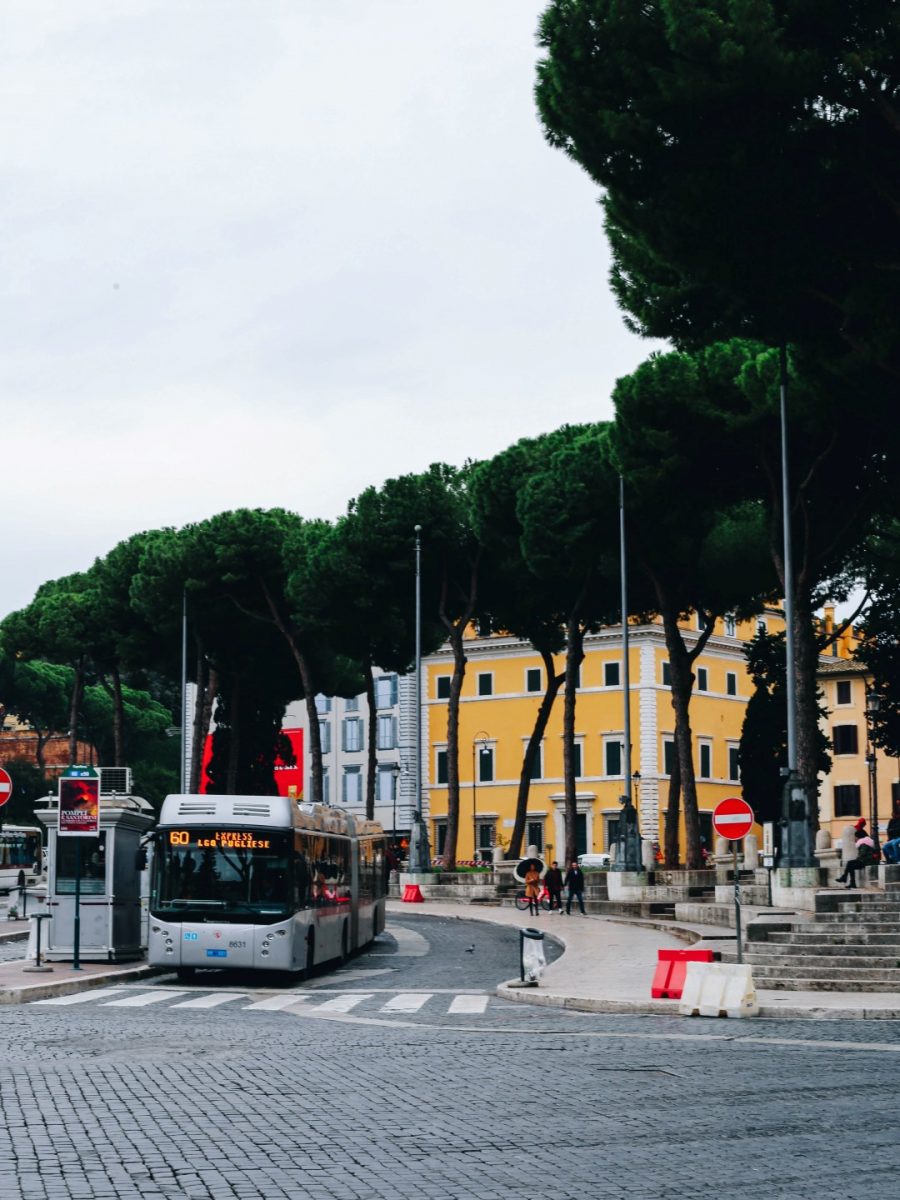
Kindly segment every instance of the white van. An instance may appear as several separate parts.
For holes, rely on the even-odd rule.
[[[584,853],[578,856],[578,860],[579,866],[583,869],[608,869],[610,865],[610,853]]]

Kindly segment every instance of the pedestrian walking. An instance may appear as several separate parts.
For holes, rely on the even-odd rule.
[[[539,900],[540,890],[540,873],[534,863],[535,862],[531,862],[526,873],[524,881],[525,885],[525,896],[529,904],[529,915],[538,916],[540,911],[540,904]]]
[[[566,906],[566,914],[570,915],[573,900],[577,900],[582,915],[586,915],[583,897],[584,887],[584,875],[577,861],[572,862],[565,878],[565,885],[568,891]]]
[[[551,911],[555,910],[562,913],[562,902],[561,895],[563,887],[563,876],[557,862],[553,861],[550,868],[546,873],[544,882],[549,895]]]

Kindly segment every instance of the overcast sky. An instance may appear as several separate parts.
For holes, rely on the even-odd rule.
[[[200,519],[237,506],[287,506],[309,516],[335,517],[363,487],[437,462],[491,455],[521,436],[610,415],[611,386],[655,348],[628,333],[606,284],[609,262],[594,185],[575,165],[544,143],[534,107],[535,33],[541,0],[108,0],[3,0],[0,16],[2,311],[0,489],[0,616],[28,602],[41,581],[81,569],[133,531]]]

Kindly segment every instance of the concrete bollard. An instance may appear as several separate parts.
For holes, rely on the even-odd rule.
[[[743,841],[743,852],[742,865],[744,870],[748,870],[755,871],[759,864],[758,840],[755,834],[750,833],[746,835]]]
[[[845,868],[847,863],[856,857],[856,851],[855,846],[856,840],[854,830],[848,827],[843,830],[841,836],[841,842],[840,846],[842,867]]]

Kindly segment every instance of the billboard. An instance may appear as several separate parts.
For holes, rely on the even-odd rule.
[[[99,804],[100,781],[98,776],[62,776],[59,780],[58,835],[97,837],[99,830],[100,821]]]
[[[280,730],[280,752],[276,755],[273,766],[274,780],[278,795],[299,799],[303,799],[303,730],[298,727]],[[213,734],[208,734],[205,740],[202,758],[199,792],[208,793],[210,784],[207,771],[212,759]]]

